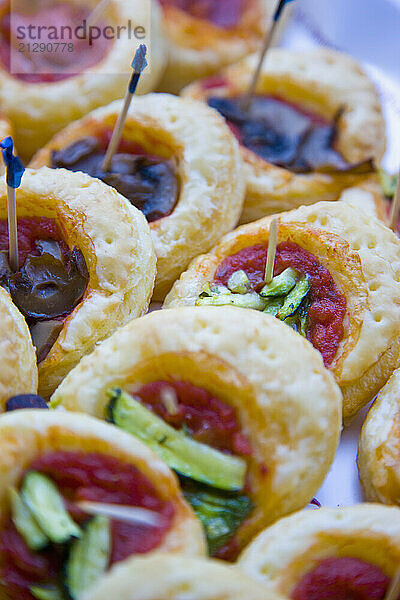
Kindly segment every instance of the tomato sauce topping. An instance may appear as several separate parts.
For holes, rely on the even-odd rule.
[[[340,558],[329,558],[321,561],[317,567],[305,575],[296,586],[291,595],[292,600],[383,600],[389,586],[390,580],[379,567],[357,558],[342,557]]]
[[[182,381],[167,382],[162,380],[143,385],[134,395],[147,407],[176,429],[187,428],[188,432],[196,441],[233,454],[248,455],[252,453],[250,442],[242,431],[238,421],[235,408],[215,398],[207,391],[188,382]],[[173,394],[173,410],[168,402],[167,394]]]
[[[89,15],[89,11],[71,4],[62,2],[51,5],[47,3],[30,15],[28,1],[26,14],[7,12],[0,21],[0,63],[16,78],[31,83],[53,83],[74,76],[100,63],[105,57],[113,42],[103,35],[96,39],[90,44],[88,39],[81,39],[84,35],[83,23]],[[24,45],[24,51],[19,51],[18,44],[14,47],[12,43],[13,39]],[[21,39],[20,31],[25,32],[25,38]],[[104,28],[104,24],[97,23],[97,27]],[[34,45],[38,47],[38,51],[33,51]]]
[[[159,498],[151,482],[135,466],[124,463],[113,457],[97,453],[64,452],[60,451],[40,457],[33,462],[29,469],[38,471],[50,477],[56,484],[65,501],[67,509],[76,522],[81,523],[89,518],[74,503],[78,501],[86,500],[143,507],[159,513],[163,518],[161,526],[151,527],[112,520],[111,524],[112,536],[112,552],[109,566],[124,559],[133,554],[149,552],[161,544],[172,523],[174,512],[173,504]],[[10,519],[0,535],[1,577],[10,600],[33,600],[29,590],[32,585],[53,583],[62,570],[62,555],[53,549],[34,553],[27,546]]]
[[[321,354],[324,360],[325,366],[330,366],[336,354],[344,333],[343,323],[346,310],[346,299],[338,290],[331,275],[328,270],[320,264],[316,257],[293,242],[283,242],[277,245],[274,275],[278,275],[287,268],[291,267],[303,275],[309,275],[311,303],[308,312],[308,322],[307,338]],[[245,248],[233,255],[229,256],[222,261],[217,270],[214,279],[216,283],[227,285],[230,276],[237,270],[245,270],[254,289],[260,290],[264,283],[264,277],[267,251],[264,245],[259,244]]]
[[[227,29],[236,27],[240,23],[246,4],[246,0],[159,0],[162,6],[173,6],[185,12],[195,18],[205,20],[221,28]]]
[[[35,243],[37,240],[54,240],[59,242],[65,252],[69,250],[62,239],[62,235],[54,219],[44,218],[19,218],[17,223],[18,237],[19,261],[22,267],[29,255],[39,256],[40,252]],[[0,221],[0,251],[8,251],[9,240],[8,237],[8,223],[5,218]]]

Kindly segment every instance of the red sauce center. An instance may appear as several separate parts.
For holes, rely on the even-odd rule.
[[[192,17],[208,21],[221,28],[229,29],[237,26],[241,19],[245,8],[246,0],[159,0],[162,6],[173,6],[187,13]]]
[[[336,354],[344,333],[343,325],[346,309],[346,299],[338,290],[329,271],[319,263],[315,256],[293,243],[289,242],[283,242],[277,245],[274,275],[278,275],[288,267],[292,267],[301,274],[309,276],[311,303],[308,313],[308,323],[307,338],[321,354],[324,360],[325,366],[330,366]],[[264,285],[264,278],[267,249],[261,244],[242,249],[241,251],[224,259],[217,269],[214,280],[226,286],[230,276],[237,270],[244,270],[248,276],[253,287],[258,290]]]
[[[159,546],[171,525],[174,513],[174,505],[159,498],[151,482],[133,466],[106,455],[95,453],[60,452],[49,454],[35,460],[30,468],[47,475],[55,482],[64,498],[69,512],[76,522],[81,523],[87,519],[87,515],[81,512],[73,502],[86,500],[145,507],[163,515],[163,525],[158,528],[112,520],[112,551],[110,565],[137,553],[146,553]],[[34,553],[29,549],[9,518],[0,536],[1,568],[1,577],[6,587],[8,597],[12,600],[33,600],[29,590],[32,585],[48,584],[54,581],[62,568],[62,556],[52,549]]]
[[[64,250],[69,250],[62,239],[62,235],[57,226],[55,220],[47,218],[19,218],[17,224],[19,259],[21,268],[29,255],[39,255],[40,253],[36,246],[35,241],[40,240],[47,240],[51,239],[60,242],[61,246],[65,245]],[[8,221],[3,219],[0,222],[0,251],[8,251],[9,244],[8,233]]]
[[[28,13],[29,8],[27,2],[27,14],[14,13],[6,13],[0,21],[0,61],[5,69],[12,73],[15,78],[32,83],[46,83],[59,81],[74,76],[100,63],[105,57],[110,48],[112,41],[101,35],[90,43],[88,39],[78,39],[84,37],[83,23],[90,13],[86,10],[77,7],[72,4],[62,3],[42,7],[33,14]],[[103,31],[105,23],[95,23]]]
[[[250,455],[252,451],[250,442],[242,431],[234,408],[215,398],[207,391],[194,385],[190,382],[178,381],[169,382],[163,381],[157,381],[142,386],[135,394],[147,408],[151,410],[176,429],[187,428],[189,434],[197,441],[221,450],[227,451],[233,454]],[[176,412],[171,413],[168,409],[168,404],[164,399],[169,391],[176,400]]]
[[[323,561],[314,569],[305,575],[297,585],[291,595],[292,600],[381,600],[385,597],[390,581],[379,567],[359,559],[343,557],[341,558],[329,558]]]

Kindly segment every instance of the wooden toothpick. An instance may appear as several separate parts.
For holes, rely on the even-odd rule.
[[[133,60],[132,65],[133,71],[125,97],[123,107],[119,115],[116,123],[113,132],[104,160],[102,167],[102,171],[106,172],[110,170],[112,159],[119,146],[128,111],[132,101],[133,96],[136,90],[141,74],[147,65],[146,55],[147,51],[146,45],[142,44],[137,51]]]
[[[9,264],[12,271],[15,272],[19,270],[19,252],[18,247],[17,224],[16,199],[16,194],[15,189],[7,185],[7,205],[8,225],[9,247]]]
[[[397,182],[396,191],[392,201],[390,220],[390,228],[395,232],[397,228],[397,224],[400,210],[400,169],[399,174]]]
[[[151,510],[139,507],[127,506],[123,505],[102,503],[87,501],[81,501],[76,504],[82,511],[92,515],[100,515],[109,517],[121,521],[146,525],[154,527],[160,526],[163,522],[163,517],[157,513]]]
[[[16,272],[19,268],[18,237],[17,232],[16,189],[20,184],[25,170],[21,161],[18,156],[13,156],[13,141],[11,137],[6,137],[1,141],[0,146],[3,151],[3,157],[6,168],[7,196],[8,233],[9,239],[9,264],[12,271]]]
[[[108,6],[110,4],[111,0],[100,0],[96,6],[87,18],[86,22],[87,28],[89,28],[97,23],[100,18]]]
[[[286,4],[293,0],[279,0],[278,4],[273,17],[272,24],[266,35],[263,46],[260,53],[259,59],[248,89],[241,102],[242,109],[247,111],[250,105],[251,99],[256,89],[265,57],[272,43],[280,17]]]
[[[271,282],[273,278],[274,267],[275,263],[275,259],[277,243],[278,231],[278,218],[273,218],[270,225],[269,233],[269,237],[267,257],[265,273],[265,281],[267,284]]]
[[[384,600],[397,600],[400,593],[400,566],[392,580],[387,592]]]

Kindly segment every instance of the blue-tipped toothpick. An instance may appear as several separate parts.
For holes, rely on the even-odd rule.
[[[146,45],[142,44],[136,52],[135,56],[132,62],[133,73],[131,77],[125,97],[123,107],[119,115],[116,123],[113,132],[102,166],[103,171],[106,172],[110,170],[112,159],[119,146],[128,111],[132,101],[133,95],[135,94],[141,74],[148,64],[146,59],[147,49]]]
[[[6,168],[7,196],[8,229],[9,241],[9,260],[10,268],[14,271],[18,271],[19,265],[17,227],[16,200],[16,195],[15,191],[20,185],[25,169],[19,157],[13,155],[13,141],[11,137],[6,137],[0,143],[2,150],[3,157]]]
[[[276,28],[281,17],[285,6],[293,0],[279,0],[277,7],[273,16],[272,24],[266,35],[257,66],[253,76],[248,90],[242,101],[242,107],[244,110],[248,110],[252,96],[253,96],[258,82],[262,67],[266,54],[272,43],[276,29]]]

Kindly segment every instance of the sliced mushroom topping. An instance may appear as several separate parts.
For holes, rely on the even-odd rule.
[[[338,130],[338,125],[344,109],[339,110],[333,122],[328,123],[317,117],[302,111],[289,103],[275,98],[263,96],[254,96],[247,112],[241,108],[241,97],[231,98],[213,97],[208,99],[208,104],[222,114],[231,125],[241,144],[268,162],[298,173],[309,173],[314,171],[327,172],[351,172],[355,174],[368,173],[374,170],[373,160],[369,160],[354,164],[348,163],[334,148]]]
[[[75,247],[67,261],[64,257],[60,259],[55,256],[58,252],[51,253],[51,249],[47,248],[40,256],[29,256],[20,271],[6,277],[7,286],[14,302],[27,319],[52,319],[69,314],[79,302],[85,292],[89,278],[85,263],[80,251]]]
[[[101,149],[100,141],[93,137],[87,137],[81,139],[64,149],[53,151],[51,164],[52,168],[66,168],[73,171],[82,171],[105,182],[123,195],[137,208],[143,212],[149,223],[169,215],[173,210],[178,199],[179,187],[176,166],[173,161],[150,156],[122,153],[117,154],[113,157],[110,172],[103,172],[102,167],[105,152]]]

